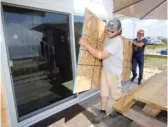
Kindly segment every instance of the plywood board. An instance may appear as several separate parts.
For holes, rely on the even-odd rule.
[[[132,59],[132,44],[131,40],[127,39],[123,37],[122,36],[123,46],[123,67],[122,76],[122,80],[125,81],[130,80],[131,71],[132,65],[132,61],[131,63]]]
[[[92,83],[92,89],[97,88],[99,85],[100,87],[100,80],[97,79],[101,79],[101,69],[103,69],[99,66],[95,66],[94,69]]]
[[[77,93],[91,89],[94,89],[99,87],[100,85],[100,79],[102,67],[102,61],[97,59],[90,54],[85,48],[81,46],[80,49],[79,53],[78,66],[76,74],[76,78],[74,88],[74,93]],[[103,46],[103,43],[105,39],[105,23],[92,13],[90,10],[86,9],[85,14],[85,20],[83,28],[83,35],[84,41],[90,45],[94,48],[98,48],[96,49],[102,50]]]
[[[81,50],[80,55],[80,59],[79,64],[82,65],[94,65],[95,61],[95,59],[89,52],[85,50]]]

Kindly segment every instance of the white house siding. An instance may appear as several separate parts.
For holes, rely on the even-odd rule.
[[[14,4],[19,5],[31,7],[50,10],[56,11],[65,12],[71,13],[73,10],[73,0],[2,0],[2,2]]]

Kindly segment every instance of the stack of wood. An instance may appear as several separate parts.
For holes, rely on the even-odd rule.
[[[134,89],[116,103],[113,105],[113,109],[121,113],[125,116],[131,119],[137,123],[142,125],[146,127],[166,127],[166,122],[168,121],[163,121],[157,118],[163,114],[167,114],[167,108],[168,110],[167,103],[167,70],[166,70],[159,74],[156,74],[150,78],[142,85],[141,85]],[[136,108],[134,107],[138,107],[138,103],[142,103],[140,104],[144,106],[139,106],[142,108]],[[163,116],[166,117],[168,116]]]

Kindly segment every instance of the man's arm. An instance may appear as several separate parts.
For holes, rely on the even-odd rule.
[[[132,42],[135,46],[139,47],[143,47],[145,45],[143,44],[145,43],[141,42],[138,43],[134,41]]]
[[[104,50],[100,51],[91,47],[89,44],[85,44],[84,47],[95,57],[99,59],[104,59],[110,56],[111,55],[108,51],[103,49]]]

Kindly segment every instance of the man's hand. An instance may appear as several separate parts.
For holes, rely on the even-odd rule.
[[[111,54],[106,50],[99,51],[99,50],[92,47],[88,44],[85,42],[83,38],[80,38],[78,43],[82,46],[83,46],[95,57],[99,59],[104,59],[110,56]]]
[[[133,44],[138,47],[143,47],[144,45],[144,43],[143,42],[139,42],[139,43],[133,41]]]
[[[78,42],[81,46],[85,46],[86,44],[83,38],[80,38]]]

